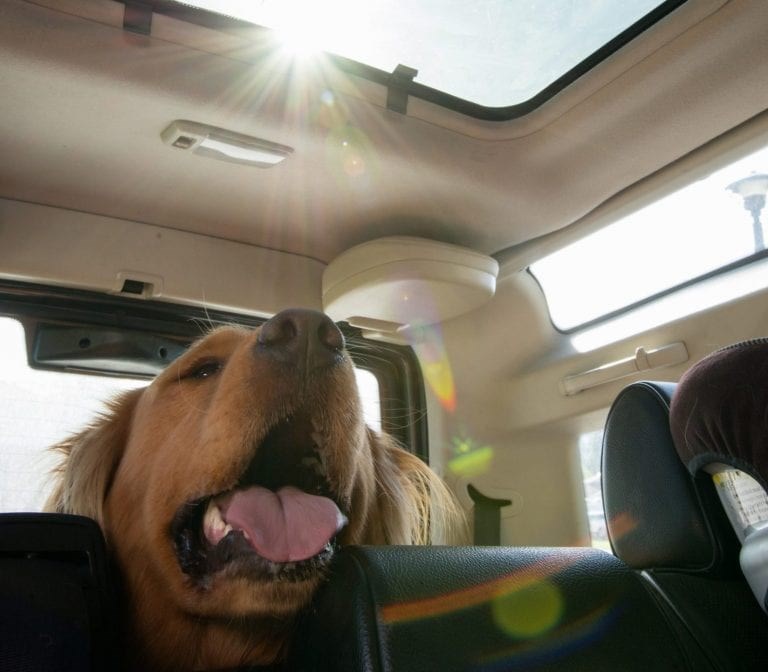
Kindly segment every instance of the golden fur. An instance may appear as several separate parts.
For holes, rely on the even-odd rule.
[[[274,581],[225,568],[196,581],[182,570],[171,530],[175,518],[191,502],[236,488],[260,443],[276,423],[297,413],[309,414],[314,427],[322,433],[322,450],[329,486],[350,520],[337,539],[340,544],[421,544],[444,540],[462,516],[446,487],[422,461],[397,447],[392,439],[365,427],[350,358],[342,352],[339,363],[318,373],[293,373],[273,359],[253,355],[259,332],[226,326],[203,338],[144,389],[126,392],[110,403],[108,412],[85,430],[56,447],[65,455],[47,509],[90,516],[100,523],[122,579],[126,622],[126,650],[134,653],[132,665],[139,669],[206,669],[270,663],[284,656],[294,616],[306,606],[323,576],[322,568],[296,580]]]

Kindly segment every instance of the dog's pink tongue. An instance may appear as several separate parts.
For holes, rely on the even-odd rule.
[[[308,559],[320,552],[328,542],[348,521],[333,501],[325,497],[309,494],[293,487],[285,487],[275,492],[259,486],[255,486],[244,490],[237,491],[225,502],[221,502],[222,518],[235,529],[240,529],[247,533],[251,544],[259,555],[274,562],[290,562]]]

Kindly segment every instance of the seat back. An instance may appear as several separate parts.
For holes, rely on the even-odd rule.
[[[321,588],[294,642],[295,657],[288,669],[309,672],[442,672],[480,670],[621,671],[710,670],[683,628],[659,605],[642,579],[614,556],[594,548],[538,549],[490,547],[347,547],[339,553],[326,584]]]
[[[78,516],[54,514],[0,514],[0,672],[73,672],[116,669],[116,629],[114,599],[109,579],[104,541],[100,528],[92,520]]]
[[[640,382],[626,387],[616,399],[609,413],[604,434],[602,472],[604,503],[609,538],[616,555],[639,573],[683,623],[711,664],[718,670],[768,670],[768,621],[755,602],[738,565],[739,544],[712,484],[711,478],[692,478],[678,457],[669,424],[670,403],[674,397],[676,385],[668,383]]]

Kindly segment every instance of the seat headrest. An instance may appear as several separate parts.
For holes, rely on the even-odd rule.
[[[670,409],[671,429],[680,458],[693,475],[712,462],[729,465],[747,473],[768,489],[768,339],[758,339],[735,344],[714,352],[691,367],[681,379]]]
[[[734,537],[727,519],[723,516],[715,493],[697,488],[676,453],[669,425],[670,402],[675,391],[675,383],[637,382],[626,387],[613,403],[607,419],[603,441],[602,474],[603,500],[609,538],[615,554],[634,569],[675,569],[698,572],[720,572],[726,565],[726,559],[737,554]]]

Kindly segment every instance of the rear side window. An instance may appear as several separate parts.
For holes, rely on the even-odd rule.
[[[37,370],[28,367],[23,326],[16,320],[0,316],[0,347],[3,353],[4,366],[0,372],[0,496],[0,512],[42,510],[50,490],[52,472],[59,460],[59,455],[49,447],[86,427],[105,407],[106,401],[123,391],[146,386],[149,381],[117,377]],[[381,430],[381,403],[378,380],[372,371],[355,369],[367,424],[377,430]]]
[[[603,429],[595,431],[587,432],[580,435],[578,444],[584,485],[585,503],[588,519],[592,546],[610,552],[611,548],[607,533],[607,528],[603,505],[601,469]]]
[[[765,224],[768,187],[768,146],[758,150],[566,247],[531,265],[530,269],[543,289],[554,325],[567,333],[645,304],[647,309],[640,327],[644,329],[728,300],[765,286],[766,233]],[[661,301],[663,297],[719,274],[723,281],[702,299],[688,297],[683,301]]]

